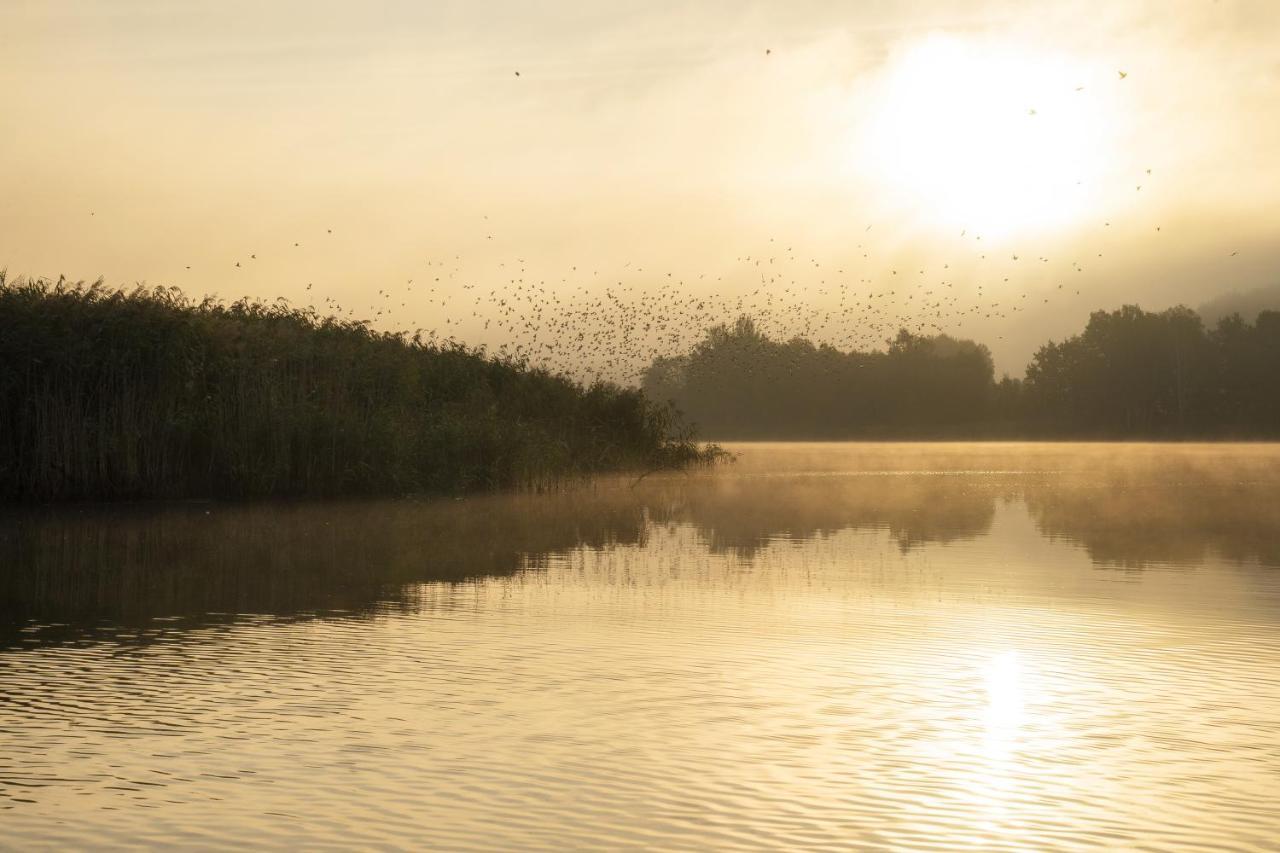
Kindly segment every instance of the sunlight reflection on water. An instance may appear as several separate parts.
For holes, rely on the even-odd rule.
[[[1022,717],[1024,707],[1021,674],[1021,661],[1016,651],[1008,651],[995,656],[986,665],[984,674],[987,694],[987,708],[985,719],[987,738],[989,742],[997,745],[1013,740]]]
[[[386,846],[459,848],[840,848],[1268,847],[1280,833],[1274,803],[1279,794],[1280,522],[1272,495],[1280,480],[1280,451],[1274,447],[746,446],[737,466],[703,475],[654,477],[550,496],[488,496],[459,501],[25,511],[0,520],[0,733],[0,846]]]

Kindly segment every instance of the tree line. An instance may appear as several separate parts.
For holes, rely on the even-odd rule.
[[[707,435],[719,439],[788,439],[994,437],[1127,438],[1280,438],[1280,312],[1263,310],[1252,324],[1234,313],[1208,328],[1196,312],[1181,306],[1156,313],[1131,304],[1114,311],[1096,311],[1080,334],[1039,347],[1022,378],[996,377],[990,352],[984,344],[945,335],[917,335],[902,329],[883,351],[842,351],[801,338],[775,342],[761,333],[749,317],[713,327],[688,355],[657,359],[643,372],[642,387],[652,399],[671,402]]]

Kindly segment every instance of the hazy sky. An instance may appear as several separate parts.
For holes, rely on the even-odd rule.
[[[1022,304],[1017,315],[941,320],[944,329],[991,344],[1000,368],[1018,373],[1036,344],[1080,329],[1090,310],[1136,301],[1152,309],[1277,284],[1280,255],[1280,6],[1273,0],[1161,0],[1157,2],[634,2],[174,2],[170,0],[6,0],[0,4],[0,186],[0,266],[14,273],[178,285],[196,295],[333,298],[363,315],[374,291],[450,267],[442,288],[503,283],[516,262],[563,292],[622,281],[635,292],[675,280],[691,294],[737,294],[763,286],[753,258],[779,257],[767,286],[819,308],[832,304],[835,283],[901,305],[910,288],[950,286],[970,303]],[[390,325],[409,328],[438,324],[441,307],[415,292]],[[472,342],[500,342],[481,315],[459,333]]]

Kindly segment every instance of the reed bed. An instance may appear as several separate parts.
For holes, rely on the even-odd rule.
[[[515,487],[538,488],[593,472],[678,466],[712,459],[715,449],[701,449],[671,409],[649,402],[642,393],[603,382],[586,386],[508,358],[494,358],[460,344],[439,345],[297,308],[283,302],[192,300],[174,288],[112,289],[96,283],[7,278],[0,272],[0,501],[432,493]]]

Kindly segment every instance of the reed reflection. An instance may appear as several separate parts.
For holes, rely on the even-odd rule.
[[[300,616],[321,611],[365,615],[377,608],[411,606],[403,591],[407,585],[506,576],[537,565],[547,554],[577,548],[640,543],[646,530],[642,507],[631,496],[615,490],[616,499],[600,500],[596,492],[585,490],[549,495],[493,495],[461,500],[390,500],[326,503],[194,504],[17,511],[0,517],[0,625],[11,629],[33,620],[64,625],[43,632],[44,637],[75,637],[80,627],[96,624],[139,625],[158,617],[195,617],[198,624],[234,620],[241,614]]]

